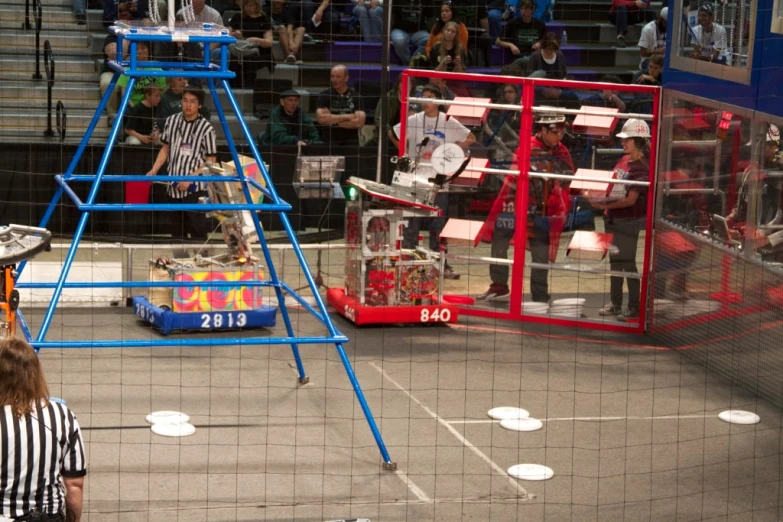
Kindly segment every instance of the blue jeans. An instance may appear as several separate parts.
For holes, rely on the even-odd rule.
[[[651,8],[641,9],[637,9],[630,11],[627,6],[622,5],[617,7],[615,11],[610,14],[610,21],[617,26],[617,35],[624,35],[627,31],[628,24],[636,24],[642,22],[646,23],[656,19],[656,14]]]
[[[74,15],[84,15],[86,14],[85,7],[85,0],[72,0],[72,7]]]
[[[501,36],[502,30],[502,26],[503,18],[502,20],[503,11],[496,9],[489,9],[488,12],[489,34],[494,40]]]
[[[393,29],[391,35],[392,44],[398,57],[406,67],[409,63],[411,58],[410,45],[416,46],[415,54],[424,54],[424,52],[429,35],[427,31],[418,31],[412,34],[407,33],[399,29]]]
[[[380,42],[381,38],[383,22],[383,11],[381,6],[376,6],[369,9],[366,5],[360,6],[356,5],[353,10],[353,15],[359,20],[360,30],[362,35],[362,39],[367,42]]]

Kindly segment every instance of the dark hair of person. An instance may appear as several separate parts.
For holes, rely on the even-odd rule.
[[[631,138],[634,142],[634,146],[646,156],[648,156],[650,143],[648,138],[638,137]]]
[[[659,54],[654,54],[656,55],[651,56],[649,60],[648,64],[654,64],[663,67],[664,61],[664,60],[663,56]]]
[[[610,74],[606,74],[608,75],[603,75],[600,80],[600,82],[605,83],[610,83],[619,84],[623,83],[621,79],[616,75]]]
[[[8,338],[0,341],[0,406],[11,406],[12,414],[17,418],[21,417],[48,403],[49,393],[42,368],[38,356],[30,345],[25,341],[14,338]]]
[[[437,19],[433,26],[431,30],[431,34],[437,34],[441,33],[444,29],[447,22],[443,22],[440,16],[440,11],[439,9]],[[441,8],[446,5],[452,13],[452,17],[451,21],[457,23],[458,25],[462,22],[458,18],[453,4],[450,0],[446,0],[441,3]]]
[[[205,94],[203,89],[197,86],[189,86],[184,89],[183,96],[186,94],[191,94],[197,98],[200,106],[204,106]]]
[[[560,45],[555,33],[551,32],[547,32],[544,36],[541,41],[541,49],[551,50],[556,51],[560,50]]]
[[[436,86],[432,84],[426,84],[421,91],[423,95],[425,92],[429,92],[435,95],[436,98],[442,98],[442,93],[440,89]]]

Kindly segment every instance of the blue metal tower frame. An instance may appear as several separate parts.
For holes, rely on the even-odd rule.
[[[55,176],[58,187],[39,225],[44,229],[64,194],[80,210],[80,217],[58,281],[54,283],[19,283],[18,288],[39,288],[53,289],[53,295],[37,335],[33,337],[21,311],[17,311],[20,328],[37,353],[41,348],[108,348],[182,346],[182,340],[87,340],[81,341],[45,340],[63,288],[174,288],[193,285],[187,282],[67,282],[67,278],[91,213],[99,211],[195,211],[204,212],[224,210],[250,211],[268,269],[270,281],[246,281],[242,286],[261,286],[274,288],[287,333],[286,337],[195,339],[186,343],[193,346],[291,345],[301,385],[309,382],[299,351],[299,344],[334,344],[380,451],[385,469],[396,470],[396,463],[392,461],[343,346],[349,339],[334,326],[286,213],[293,207],[279,197],[228,82],[236,75],[228,69],[229,45],[237,40],[229,35],[227,29],[209,24],[170,31],[158,27],[148,28],[116,24],[109,29],[117,38],[117,57],[108,64],[115,73],[77,149],[64,174]],[[201,176],[198,181],[209,182],[237,181],[241,184],[247,204],[149,204],[95,203],[102,182],[151,181],[146,175],[107,175],[106,171],[136,80],[141,77],[179,77],[204,79],[207,83],[237,171],[235,176]],[[279,280],[256,211],[277,212],[316,302],[315,309],[287,284]],[[129,79],[110,132],[107,144],[95,175],[76,175],[74,171],[115,88],[121,74],[125,74]],[[202,43],[206,51],[203,62],[192,63],[151,61],[137,62],[137,42],[184,42]],[[215,85],[222,86],[265,182],[266,187],[245,176]],[[299,337],[295,334],[285,302],[284,291],[290,295],[325,327],[328,335],[320,337]],[[86,202],[77,196],[71,183],[92,183]],[[250,185],[262,192],[271,202],[254,204],[250,192]],[[193,181],[191,176],[155,176],[157,182]],[[211,44],[220,44],[220,64],[212,64],[209,51]],[[129,59],[124,61],[122,53],[124,39],[129,42]],[[237,286],[230,282],[209,282],[212,287]],[[23,261],[18,268],[20,275],[25,265]]]

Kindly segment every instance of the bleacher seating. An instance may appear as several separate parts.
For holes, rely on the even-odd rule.
[[[44,0],[43,37],[50,40],[57,60],[57,71],[53,102],[62,100],[68,110],[69,140],[76,140],[87,126],[99,98],[98,76],[96,72],[96,60],[102,59],[102,43],[105,36],[100,10],[89,10],[87,26],[77,25],[70,9],[70,0]],[[616,74],[625,82],[629,82],[638,65],[639,53],[633,43],[637,40],[641,25],[629,27],[627,48],[615,48],[616,28],[608,21],[609,0],[577,1],[557,2],[553,21],[547,24],[547,29],[560,36],[567,30],[569,43],[562,48],[567,60],[569,73],[576,80],[598,80],[603,74]],[[24,14],[23,0],[0,0],[0,21],[5,36],[0,40],[0,68],[3,72],[3,95],[0,99],[0,132],[5,138],[20,137],[26,139],[42,137],[46,112],[46,82],[29,80],[34,68],[34,32],[20,29]],[[314,112],[318,92],[328,87],[330,66],[337,63],[348,65],[351,84],[380,82],[382,47],[380,43],[361,42],[350,12],[350,4],[346,3],[341,14],[344,34],[337,36],[330,42],[305,42],[302,52],[303,65],[279,64],[271,75],[265,68],[258,72],[260,80],[279,79],[290,80],[295,88],[304,94],[301,106],[310,113]],[[257,118],[251,88],[236,90],[237,99],[254,134],[264,128],[265,122]],[[493,49],[493,68],[472,68],[469,72],[497,74],[501,66],[511,60],[502,48]],[[389,80],[393,82],[402,69],[390,48],[391,67]],[[104,117],[96,132],[95,139],[105,139],[109,130]],[[233,118],[228,119],[233,133],[239,128]]]

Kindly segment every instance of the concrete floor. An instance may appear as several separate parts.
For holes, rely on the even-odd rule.
[[[398,472],[384,471],[378,450],[334,347],[317,345],[301,348],[310,384],[299,386],[290,347],[219,347],[195,347],[187,342],[210,334],[173,335],[183,346],[151,349],[47,349],[41,353],[53,395],[64,398],[77,415],[84,431],[89,461],[85,521],[228,521],[293,520],[316,521],[364,517],[374,521],[452,521],[777,520],[781,520],[781,411],[708,373],[700,366],[644,337],[463,318],[458,325],[438,327],[355,328],[340,318],[335,324],[352,339],[346,349]],[[162,338],[125,308],[65,309],[57,313],[48,338]],[[188,438],[166,438],[151,433],[144,416],[156,410],[178,410],[189,414],[198,431]],[[496,406],[520,406],[544,422],[542,430],[524,433],[505,430],[485,413]],[[541,463],[553,468],[554,477],[543,483],[508,478],[506,468],[519,463]],[[716,416],[728,408],[752,410],[762,416],[760,425],[727,425]],[[307,313],[293,313],[297,333],[316,335],[323,330]],[[282,333],[280,329],[238,332],[240,338]],[[32,309],[25,313],[34,330],[42,310]]]

